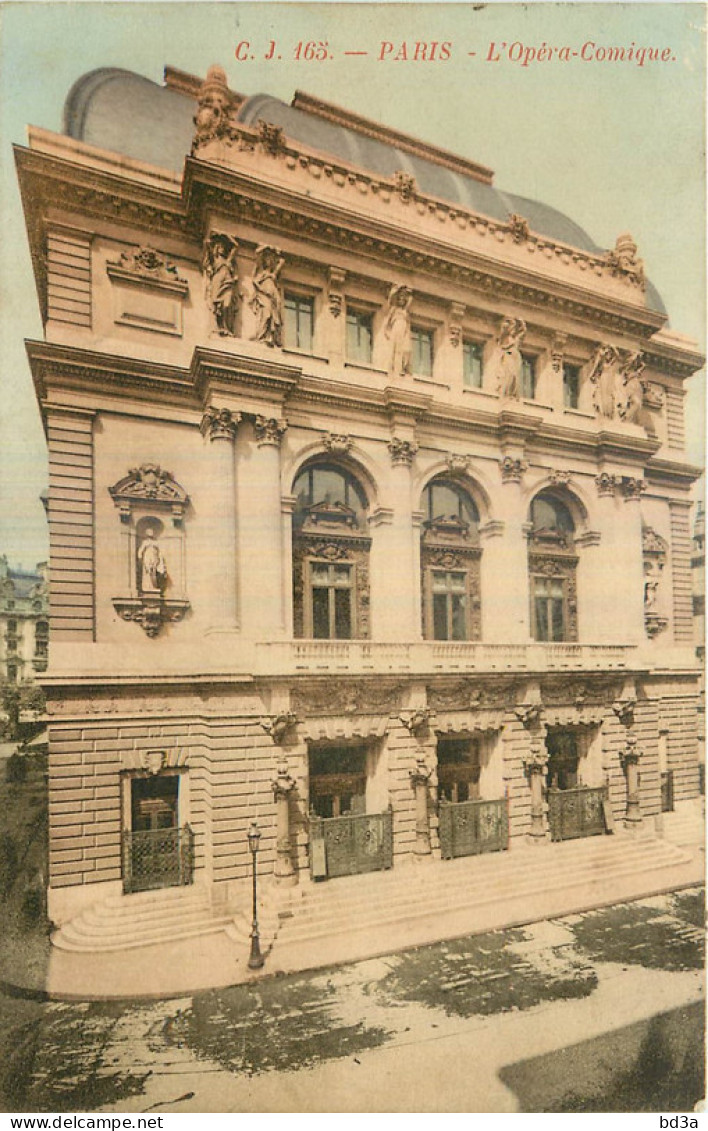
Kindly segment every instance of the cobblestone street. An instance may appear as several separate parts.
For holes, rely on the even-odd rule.
[[[525,1072],[521,1062],[596,1039],[598,1071],[608,1072],[602,1057],[604,1034],[613,1030],[619,1045],[611,1057],[624,1073],[612,1110],[687,1110],[702,1093],[700,1040],[703,981],[703,891],[697,888],[522,927],[496,931],[306,975],[285,976],[186,998],[144,1003],[38,1003],[2,998],[6,1041],[1,1077],[6,1111],[280,1111],[426,1111],[598,1110],[598,1090],[587,1068],[568,1095],[570,1067],[561,1082],[540,1071]],[[661,1032],[630,1028],[672,1010],[684,1011]],[[632,1084],[639,1054],[643,1060],[641,1100]],[[529,1084],[540,1075],[549,1080],[544,1099]]]

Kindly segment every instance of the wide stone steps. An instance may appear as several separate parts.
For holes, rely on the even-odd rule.
[[[116,951],[199,937],[225,930],[233,923],[233,917],[225,914],[215,914],[205,893],[195,888],[175,888],[123,896],[110,897],[91,907],[63,926],[52,937],[52,944],[60,950],[89,952]]]
[[[683,804],[674,811],[665,813],[661,815],[662,837],[675,845],[704,845],[705,837],[705,821],[701,802],[697,803]]]
[[[690,857],[678,847],[652,838],[627,837],[595,837],[558,844],[518,848],[508,852],[398,868],[388,872],[338,879],[306,887],[299,903],[293,907],[293,916],[283,921],[276,943],[275,956],[338,935],[375,933],[383,943],[392,929],[418,924],[425,933],[441,927],[439,937],[444,937],[446,918],[463,928],[467,920],[473,930],[485,906],[514,901],[525,907],[531,920],[535,900],[574,889],[598,892],[605,882],[636,878],[641,872],[657,872],[688,863]]]

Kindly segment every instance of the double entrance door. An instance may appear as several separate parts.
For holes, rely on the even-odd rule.
[[[578,732],[570,730],[552,729],[547,732],[546,743],[548,752],[547,779],[548,814],[551,840],[559,841],[603,834],[607,831],[606,809],[607,803],[607,791],[605,786],[594,787],[583,785],[580,774],[581,758],[581,741]]]
[[[370,774],[373,752],[360,745],[338,747],[313,747],[310,751],[310,868],[313,879],[324,879],[386,869],[392,866],[393,847],[392,816],[390,811],[367,813],[367,780]]]
[[[179,827],[179,804],[180,774],[173,773],[141,776],[130,778],[130,829],[123,833],[123,880],[126,893],[187,884],[191,883],[193,863],[193,839],[190,826]]]

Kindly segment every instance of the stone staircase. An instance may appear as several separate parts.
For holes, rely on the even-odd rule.
[[[685,802],[678,803],[674,811],[661,814],[659,821],[662,838],[676,845],[685,846],[691,845],[705,847],[705,820],[702,797]]]
[[[293,892],[291,907],[283,909],[280,929],[275,940],[270,970],[291,970],[351,960],[465,934],[533,920],[654,893],[696,879],[691,870],[692,854],[652,836],[614,835],[536,846],[516,846],[512,851],[446,861],[404,864],[389,871],[302,885]]]
[[[206,892],[197,886],[169,888],[132,894],[111,896],[87,909],[53,934],[52,943],[59,950],[91,953],[117,951],[191,939],[224,931],[233,924],[233,915],[214,913]]]

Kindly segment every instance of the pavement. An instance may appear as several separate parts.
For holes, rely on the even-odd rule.
[[[222,931],[195,938],[105,953],[71,953],[52,947],[44,990],[51,999],[157,998],[258,981],[275,975],[311,969],[400,950],[446,938],[462,937],[473,932],[490,931],[703,883],[705,866],[703,847],[692,846],[676,853],[679,863],[652,871],[651,866],[622,876],[604,876],[601,881],[571,885],[553,886],[529,899],[522,891],[518,896],[506,886],[496,899],[492,890],[483,904],[458,915],[452,907],[449,914],[407,923],[398,929],[391,924],[377,931],[374,923],[360,939],[355,931],[342,931],[334,921],[331,933],[294,948],[276,946],[261,971],[248,970],[248,941],[243,937],[231,937]],[[548,853],[557,859],[565,845],[530,850],[552,881],[553,871],[540,858]],[[428,867],[450,868],[443,862]],[[354,877],[363,882],[368,877]]]
[[[614,1111],[691,1111],[701,1094],[703,998],[704,994],[703,889],[697,888],[482,934],[307,974],[294,974],[166,1001],[22,1004],[33,1012],[8,1036],[7,1049],[0,1061],[0,1093],[4,1087],[9,1111],[200,1112],[451,1112],[602,1111],[602,1089],[613,1095]],[[539,1080],[537,1065],[571,1055],[585,1071],[564,1078],[552,1093],[528,1091],[528,1079]],[[585,1052],[596,1041],[591,1059]]]

